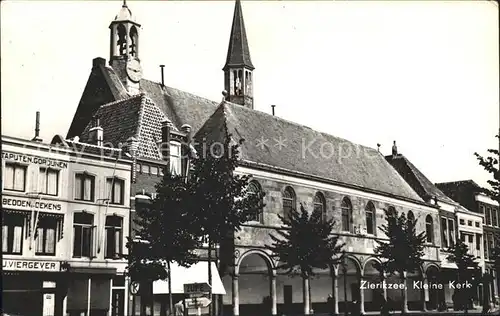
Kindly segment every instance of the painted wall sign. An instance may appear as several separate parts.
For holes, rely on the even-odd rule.
[[[6,152],[2,152],[2,159],[18,162],[26,163],[43,165],[48,167],[67,168],[68,164],[67,162],[59,161],[52,159],[41,157],[15,153]]]
[[[50,271],[55,272],[60,271],[60,262],[54,261],[44,261],[30,260],[8,259],[3,259],[3,270],[14,271]]]
[[[34,209],[41,210],[50,210],[61,211],[63,206],[59,203],[45,201],[33,200],[22,198],[14,198],[2,197],[2,206],[5,208],[13,207],[25,209],[30,210]]]

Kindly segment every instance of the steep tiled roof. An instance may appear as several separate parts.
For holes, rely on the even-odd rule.
[[[236,0],[231,31],[226,63],[224,68],[235,66],[246,66],[253,70],[254,67],[251,61],[250,53],[243,16],[240,0]]]
[[[131,137],[135,137],[139,141],[138,156],[153,159],[161,159],[161,157],[156,142],[161,140],[161,123],[166,117],[158,107],[154,104],[152,100],[143,94],[139,94],[125,99],[102,105],[96,113],[100,121],[100,125],[103,129],[104,143],[110,143],[117,147],[119,143],[124,144]],[[86,127],[81,137],[81,142],[89,142],[90,138],[89,132],[92,127],[91,121]]]
[[[245,140],[241,147],[241,158],[245,161],[266,165],[359,187],[387,193],[417,201],[422,200],[377,150],[352,143],[346,140],[322,133],[302,125],[291,122],[269,114],[230,103],[223,102],[196,135],[197,140],[204,138],[210,141],[219,141],[224,135],[225,128],[232,136],[235,141],[241,139]]]
[[[159,83],[148,80],[141,80],[140,84],[142,89],[147,96],[151,98],[154,102],[162,111],[178,128],[184,124],[189,124],[192,128],[194,134],[213,113],[217,107],[218,103],[168,86],[163,86]]]
[[[451,199],[445,194],[435,185],[415,166],[403,155],[400,154],[395,157],[391,156],[386,157],[387,160],[401,175],[424,200],[427,201],[434,197],[443,202],[455,205],[457,203]]]

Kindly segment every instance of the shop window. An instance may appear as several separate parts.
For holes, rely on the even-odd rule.
[[[75,175],[75,199],[78,200],[90,201],[94,201],[95,185],[95,177],[89,174],[85,173],[80,173]]]
[[[79,258],[84,257],[90,258],[94,256],[94,236],[96,230],[94,224],[93,226],[94,217],[92,214],[81,212],[74,214],[74,225],[73,223],[74,230],[73,257]]]
[[[2,252],[5,254],[22,254],[23,239],[23,235],[25,216],[18,214],[4,213],[2,217]]]
[[[40,217],[37,226],[35,240],[36,238],[36,249],[35,251],[37,255],[55,255],[56,240],[57,220],[53,217],[47,217],[43,216],[45,217]]]
[[[39,192],[42,194],[56,196],[58,195],[59,179],[59,170],[48,168],[40,168],[39,173]]]
[[[107,216],[105,225],[106,235],[106,239],[105,258],[117,259],[121,256],[122,252],[123,229],[122,228],[122,217],[116,216]]]
[[[106,193],[110,203],[113,204],[118,204],[123,205],[124,203],[124,187],[125,183],[124,180],[115,177],[113,178],[107,178],[106,181],[107,185],[107,189]]]
[[[17,191],[24,192],[26,188],[26,170],[27,170],[26,166],[14,163],[5,163],[4,188],[6,190]]]

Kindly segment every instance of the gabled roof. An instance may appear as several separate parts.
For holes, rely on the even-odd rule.
[[[404,156],[400,154],[396,156],[386,156],[387,161],[389,162],[419,195],[424,201],[428,201],[434,197],[436,197],[439,201],[451,204],[456,206],[457,203],[451,199],[432,183],[423,173]]]
[[[340,183],[382,192],[412,200],[422,202],[422,200],[377,150],[359,145],[337,137],[316,131],[308,127],[262,112],[223,101],[195,136],[199,140],[205,138],[208,142],[215,141],[222,141],[226,131],[232,135],[234,141],[245,139],[240,148],[242,161],[271,166],[277,168],[313,176]]]
[[[224,68],[225,69],[229,67],[240,66],[245,66],[253,71],[254,67],[251,61],[250,53],[243,16],[240,0],[236,0],[229,43],[228,51],[226,61]]]
[[[103,129],[103,139],[104,143],[112,144],[117,147],[119,143],[125,144],[130,137],[134,137],[139,141],[138,156],[153,159],[161,159],[161,155],[158,148],[157,141],[161,141],[162,137],[161,132],[161,123],[166,117],[153,101],[144,94],[139,94],[125,99],[102,105],[96,113],[100,121],[100,125]],[[89,122],[80,138],[81,142],[88,142],[90,138],[89,132],[92,127],[91,122]]]
[[[213,113],[217,107],[218,103],[198,96],[190,93],[167,86],[163,86],[159,83],[152,81],[143,79],[140,83],[141,89],[158,107],[172,122],[178,129],[184,124],[189,124],[192,128],[194,134]]]

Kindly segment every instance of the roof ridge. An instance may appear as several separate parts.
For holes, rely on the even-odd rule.
[[[135,98],[138,98],[146,95],[144,93],[140,93],[140,94],[133,95],[127,98],[123,99],[121,99],[104,104],[99,107],[101,108],[113,106],[117,104],[131,100]]]

